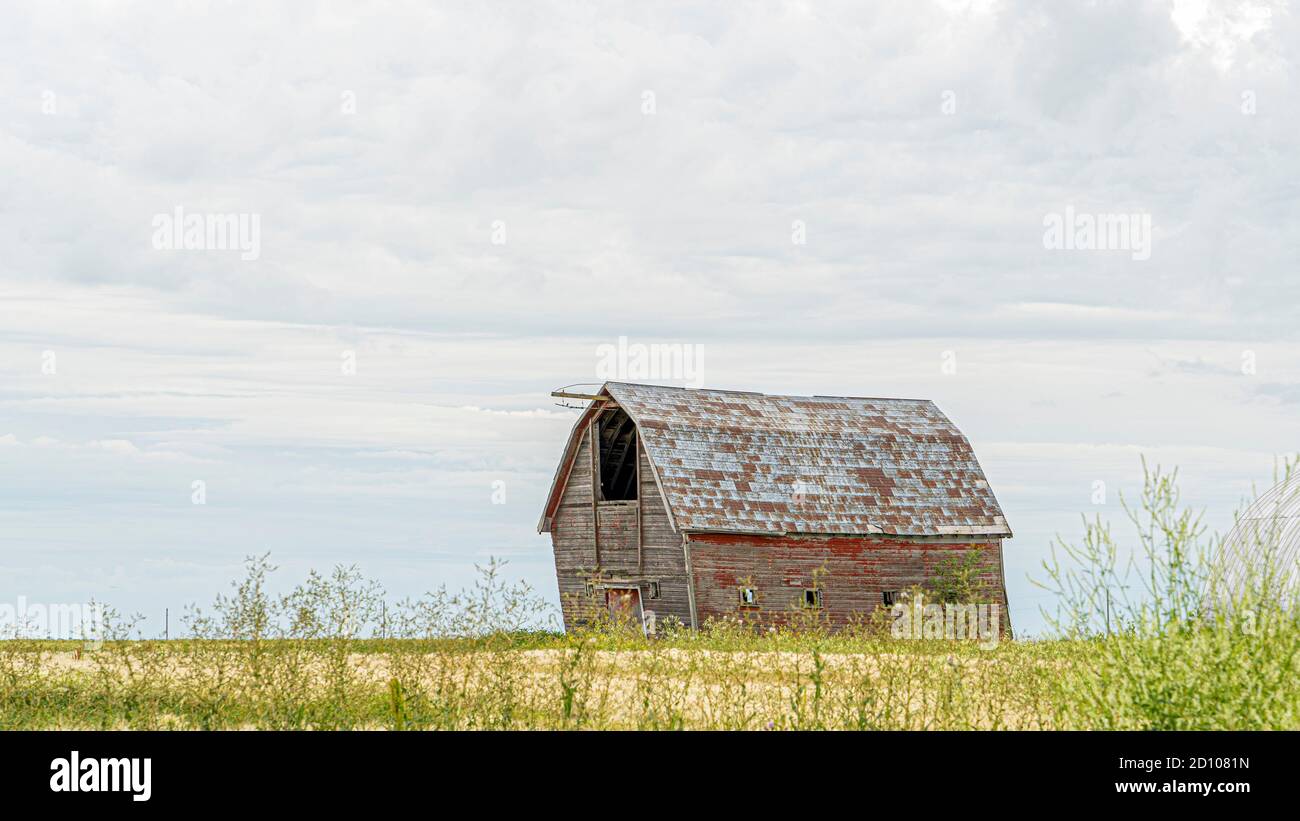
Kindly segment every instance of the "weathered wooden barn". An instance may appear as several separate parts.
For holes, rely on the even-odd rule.
[[[819,608],[833,626],[893,603],[902,592],[931,580],[945,558],[978,555],[972,562],[977,579],[1007,613],[1001,542],[1012,534],[966,438],[929,400],[781,396],[610,382],[593,394],[570,434],[547,499],[539,530],[551,534],[566,629],[572,629],[603,608],[651,623],[672,616],[695,628],[711,617],[747,616],[779,620],[802,607]]]

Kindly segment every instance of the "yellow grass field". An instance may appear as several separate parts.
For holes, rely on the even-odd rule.
[[[216,729],[840,729],[1295,728],[1300,726],[1296,631],[1289,626],[1284,634],[1244,637],[1207,630],[1174,637],[1004,643],[989,651],[969,642],[900,641],[884,638],[786,634],[761,636],[726,630],[654,641],[622,634],[564,636],[504,633],[471,640],[316,640],[112,642],[90,651],[75,643],[8,641],[0,643],[0,728]]]

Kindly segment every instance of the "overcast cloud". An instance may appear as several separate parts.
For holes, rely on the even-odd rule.
[[[699,345],[703,386],[772,392],[932,398],[969,436],[1016,533],[1005,551],[1015,625],[1037,630],[1044,593],[1029,583],[1055,534],[1077,535],[1081,513],[1120,519],[1119,493],[1137,488],[1142,458],[1182,467],[1187,497],[1221,528],[1252,481],[1267,484],[1276,455],[1295,451],[1300,405],[1300,169],[1296,15],[1283,3],[946,2],[701,4],[292,4],[20,4],[6,8],[0,32],[0,572],[0,599],[58,602],[105,599],[161,628],[161,610],[212,599],[248,554],[270,550],[288,582],[309,569],[354,562],[398,596],[462,582],[491,554],[555,599],[550,543],[534,527],[574,412],[554,405],[553,387],[597,380],[597,345],[629,341]],[[1123,250],[1046,249],[1044,218],[1074,213],[1150,215],[1149,259]],[[183,212],[258,216],[258,252],[157,248],[155,218]]]

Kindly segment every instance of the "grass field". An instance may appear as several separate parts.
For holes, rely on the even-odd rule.
[[[896,639],[878,622],[833,635],[815,620],[771,630],[734,622],[711,623],[698,632],[669,627],[653,640],[612,624],[569,635],[530,628],[545,622],[549,608],[525,586],[505,584],[492,564],[474,590],[385,605],[378,587],[347,567],[309,578],[286,595],[269,594],[267,557],[250,559],[247,577],[205,611],[194,609],[185,618],[186,640],[141,641],[134,622],[109,612],[96,642],[56,642],[17,637],[0,641],[0,729],[93,728],[150,729],[878,729],[1300,729],[1300,606],[1268,573],[1232,599],[1208,598],[1213,580],[1197,518],[1179,506],[1173,477],[1156,472],[1133,517],[1144,553],[1137,594],[1128,573],[1121,573],[1109,527],[1090,522],[1080,543],[1067,545],[1044,568],[1045,583],[1060,601],[1053,640],[996,642]]]
[[[643,728],[798,729],[1300,728],[1299,632],[1290,625],[1249,635],[1210,628],[1166,636],[1004,643],[989,651],[970,643],[799,635],[752,636],[725,630],[651,641],[631,636],[510,634],[455,640],[314,640],[110,642],[92,653],[73,643],[8,641],[0,649],[0,728],[273,729],[319,728],[462,729]]]

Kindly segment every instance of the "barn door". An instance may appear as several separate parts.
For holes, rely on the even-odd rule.
[[[607,601],[612,621],[617,625],[623,625],[632,626],[644,632],[644,619],[639,588],[611,588],[606,591]]]

